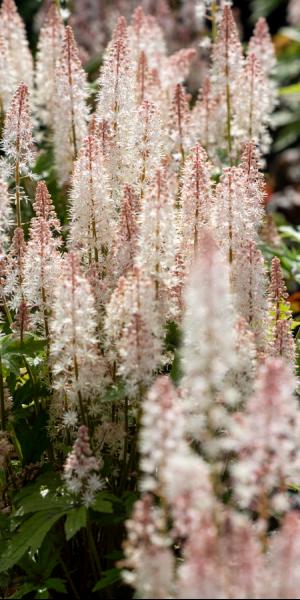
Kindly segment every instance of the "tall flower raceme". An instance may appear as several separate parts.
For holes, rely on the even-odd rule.
[[[54,121],[55,105],[56,71],[56,65],[60,55],[64,31],[64,27],[62,19],[56,6],[53,2],[48,11],[44,23],[40,31],[38,43],[35,82],[36,80],[36,103],[39,110],[39,117],[43,124],[50,127],[52,130]]]
[[[180,165],[183,165],[190,143],[189,128],[190,118],[189,101],[189,97],[181,84],[177,84],[173,90],[169,117],[168,128],[170,144],[170,151],[174,161]]]
[[[124,274],[133,267],[135,257],[137,253],[138,243],[138,218],[140,210],[140,200],[131,186],[125,186],[118,221],[116,228],[112,246],[112,251],[111,255],[113,275],[117,278]]]
[[[274,71],[276,64],[276,59],[274,46],[272,40],[267,22],[265,18],[261,17],[256,24],[254,31],[249,43],[248,50],[248,54],[254,54],[258,61],[265,75],[268,76]]]
[[[28,307],[32,309],[31,321],[34,325],[42,330],[49,342],[49,318],[51,311],[53,300],[53,293],[55,285],[61,274],[61,256],[59,252],[59,246],[61,245],[60,232],[60,223],[57,218],[51,198],[45,183],[42,181],[37,184],[35,203],[33,205],[36,215],[31,221],[29,231],[29,240],[27,246],[24,264],[24,288]]]
[[[271,538],[269,549],[269,577],[267,581],[268,588],[270,595],[275,598],[290,598],[296,600],[299,588],[299,571],[298,567],[300,556],[299,536],[300,532],[300,527],[299,512],[296,510],[287,514],[284,519],[281,530]]]
[[[13,214],[11,206],[10,201],[7,183],[2,179],[0,179],[0,243],[1,253],[6,250],[9,244],[9,234],[13,221]]]
[[[258,352],[263,353],[267,350],[268,303],[267,298],[267,280],[265,263],[261,252],[254,241],[250,240],[240,246],[233,265],[232,274],[232,287],[235,295],[234,299],[237,312],[240,316],[244,318],[253,334],[255,342]]]
[[[163,321],[167,317],[168,313],[172,313],[172,307],[169,302],[168,293],[174,283],[175,259],[178,244],[177,239],[174,198],[171,192],[167,169],[159,168],[146,189],[140,212],[140,222],[137,260],[145,274],[152,279],[155,287],[155,299]]]
[[[83,140],[87,134],[87,125],[89,113],[87,105],[88,92],[86,75],[82,67],[74,37],[71,27],[66,26],[60,54],[56,64],[56,71],[55,76],[56,86],[55,90],[53,132],[54,134],[54,151],[56,168],[60,184],[63,185],[67,183],[71,174],[73,162],[76,159]],[[63,120],[61,117],[62,113],[64,116]]]
[[[164,140],[162,134],[162,125],[159,113],[155,105],[145,100],[141,105],[138,111],[138,124],[136,137],[137,149],[137,157],[138,162],[136,188],[138,196],[143,199],[147,185],[153,176],[153,173],[159,168],[164,150]]]
[[[181,205],[180,225],[181,245],[181,252],[187,268],[193,262],[198,252],[202,229],[207,228],[211,221],[213,200],[214,202],[213,186],[211,178],[212,165],[209,162],[205,151],[198,143],[190,152],[185,161],[182,175],[180,199]]]
[[[96,114],[97,121],[101,123],[104,119],[108,122],[112,136],[111,145],[111,151],[108,157],[108,167],[111,180],[112,195],[115,203],[120,204],[121,193],[125,184],[134,184],[136,171],[134,168],[136,152],[135,148],[136,142],[136,128],[137,124],[136,111],[136,92],[133,74],[133,63],[129,46],[126,22],[124,18],[120,18],[117,26],[114,31],[112,40],[107,47],[99,79],[99,90]]]
[[[209,76],[206,76],[201,87],[195,104],[191,111],[190,122],[190,131],[191,139],[193,143],[197,142],[201,139],[201,144],[211,158],[214,157],[217,149],[219,133],[219,123],[218,119],[220,102],[222,102],[222,96],[215,95],[214,93],[211,80]]]
[[[266,187],[264,174],[260,171],[261,163],[259,156],[259,151],[257,145],[252,141],[246,143],[241,156],[240,166],[243,170],[246,178],[245,182],[247,196],[248,198],[247,207],[249,218],[258,232],[262,226],[265,215],[265,203]]]
[[[13,70],[16,76],[16,84],[24,82],[31,91],[33,88],[33,61],[31,52],[30,52],[24,24],[17,10],[14,0],[3,0],[0,11],[0,32],[7,44],[10,60],[12,64]]]
[[[247,404],[244,413],[237,414],[231,432],[231,445],[237,456],[236,462],[232,464],[233,487],[236,498],[241,507],[255,511],[262,522],[262,526],[267,527],[269,518],[274,514],[279,516],[288,510],[292,498],[288,493],[289,486],[295,482],[298,476],[300,455],[299,437],[300,415],[297,399],[293,395],[295,384],[290,370],[280,358],[270,358],[260,369],[255,392]]]
[[[14,233],[9,251],[7,256],[6,271],[6,283],[4,287],[4,295],[7,300],[8,305],[10,309],[17,312],[19,310],[25,299],[25,294],[24,285],[25,281],[24,270],[25,266],[26,244],[24,237],[24,233],[22,227],[16,227]]]
[[[89,135],[84,139],[73,170],[70,197],[71,204],[70,209],[71,220],[70,229],[70,245],[76,248],[83,257],[86,264],[97,264],[101,268],[105,267],[106,258],[112,239],[114,224],[116,217],[110,194],[109,179],[98,138],[94,135]]]
[[[30,175],[35,157],[34,147],[32,133],[33,127],[30,115],[28,101],[28,89],[26,85],[22,83],[19,86],[13,97],[5,119],[3,134],[3,147],[6,157],[6,163],[12,174],[15,185],[16,219],[17,226],[21,227],[22,220],[21,215],[21,202],[23,194],[21,187],[21,177]]]
[[[68,491],[75,496],[76,499],[80,499],[84,506],[89,507],[94,501],[96,492],[102,489],[104,484],[100,477],[99,472],[101,465],[92,453],[90,445],[88,430],[86,426],[82,425],[79,428],[77,437],[72,450],[66,460],[64,467],[64,478]]]
[[[216,237],[222,247],[223,251],[226,255],[229,265],[232,265],[239,255],[241,246],[247,242],[256,239],[258,226],[257,219],[260,213],[255,210],[260,201],[253,195],[249,194],[249,180],[244,170],[239,167],[225,168],[216,189],[216,196],[213,209],[212,223],[216,233]]]
[[[243,50],[231,8],[225,4],[223,11],[216,40],[213,47],[212,54],[211,80],[214,94],[223,100],[219,103],[219,123],[224,123],[224,128],[220,127],[220,134],[218,142],[219,148],[223,148],[227,153],[230,164],[236,155],[238,149],[235,147],[236,131],[234,131],[234,116],[239,105],[240,99],[240,87],[244,64]]]
[[[272,356],[281,356],[293,369],[295,366],[295,344],[291,328],[291,323],[292,315],[290,305],[288,301],[288,295],[281,270],[280,260],[275,256],[272,261],[271,274],[271,280],[269,290],[270,316],[270,342],[269,351]]]
[[[158,378],[145,399],[143,405],[143,415],[141,421],[142,428],[140,438],[141,469],[143,473],[142,490],[148,493],[154,493],[169,508],[172,521],[172,536],[184,538],[190,534],[206,512],[210,510],[214,503],[208,469],[201,457],[192,452],[185,436],[185,419],[181,400],[169,379],[165,376]]]
[[[121,277],[106,309],[106,317],[104,326],[106,334],[106,342],[112,362],[117,364],[117,374],[123,379],[128,393],[132,398],[140,396],[142,392],[151,382],[154,370],[162,363],[162,345],[161,338],[163,333],[159,320],[155,298],[155,289],[153,281],[145,274],[143,269],[135,265],[131,271],[127,273],[125,278]]]
[[[183,378],[182,382],[185,406],[187,415],[187,426],[195,438],[201,441],[209,452],[215,452],[215,435],[218,430],[223,430],[226,426],[226,405],[232,406],[237,399],[233,393],[231,386],[226,387],[225,380],[228,373],[235,365],[236,358],[234,350],[235,339],[234,320],[234,313],[230,296],[228,267],[210,233],[204,232],[202,236],[200,253],[192,271],[186,289],[186,307],[183,323],[183,337],[182,358]]]
[[[243,91],[244,96],[237,108],[234,123],[236,135],[240,135],[241,143],[253,140],[258,144],[262,153],[266,153],[269,149],[270,139],[268,128],[270,124],[270,117],[274,109],[274,98],[272,97],[268,75],[265,74],[254,52],[250,52],[247,57],[240,84]]]
[[[11,98],[16,88],[16,75],[8,48],[7,42],[3,36],[0,28],[0,115],[3,120],[3,116],[6,112],[9,106]]]
[[[234,599],[245,598],[262,598],[265,570],[265,563],[261,548],[251,524],[244,516],[234,512],[227,511],[217,519],[212,519],[208,517],[193,532],[186,544],[182,562],[178,565],[177,591],[176,599],[214,598],[230,598]]]
[[[157,599],[174,597],[174,585],[175,559],[171,547],[172,540],[166,534],[166,520],[164,511],[159,507],[155,505],[150,494],[146,494],[136,502],[131,518],[127,523],[127,539],[124,546],[125,560],[121,563],[125,568],[124,575],[125,581],[137,590],[140,597],[144,599],[149,598]]]
[[[75,253],[70,253],[65,257],[61,270],[61,274],[55,286],[50,327],[50,340],[53,383],[57,396],[52,405],[52,416],[54,423],[69,425],[76,423],[76,414],[85,425],[88,415],[97,405],[99,393],[99,383],[103,378],[104,372],[103,363],[98,350],[98,341],[96,335],[96,313],[94,305],[94,300],[89,283],[81,271],[79,260]]]

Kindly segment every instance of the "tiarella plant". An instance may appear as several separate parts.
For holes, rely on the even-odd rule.
[[[114,12],[115,3],[103,3],[100,41],[92,27],[93,2],[83,22],[94,31],[95,47],[104,51],[97,63],[86,61],[78,19],[78,1],[70,12],[46,1],[34,60],[14,0],[3,0],[0,15],[0,129],[2,138],[0,176],[0,596],[7,598],[55,598],[64,593],[77,598],[94,594],[106,599],[115,598],[297,598],[299,587],[300,410],[297,395],[297,323],[293,316],[284,275],[295,276],[295,250],[291,243],[285,255],[271,215],[266,213],[265,157],[270,148],[272,116],[278,102],[275,53],[266,20],[261,17],[247,46],[243,46],[231,1],[212,0],[182,3],[180,18],[185,24],[188,12],[194,28],[209,32],[200,49],[174,47],[171,54],[165,38],[175,18],[165,2],[158,3],[157,18],[138,7],[127,18]],[[188,77],[197,71],[201,54],[202,84],[196,91]],[[289,15],[294,20],[298,3],[291,2]],[[113,22],[115,26],[105,50],[104,46]]]

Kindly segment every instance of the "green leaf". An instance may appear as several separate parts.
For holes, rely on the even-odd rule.
[[[294,84],[280,88],[279,91],[280,95],[284,96],[289,95],[291,95],[300,94],[300,83],[295,83],[297,84]]]
[[[59,578],[50,578],[45,581],[45,585],[46,585],[48,589],[52,589],[60,593],[67,593],[67,589],[64,580]]]
[[[120,581],[121,577],[121,573],[119,569],[115,568],[114,568],[104,572],[102,577],[101,580],[96,583],[92,591],[95,592],[106,588],[119,581]]]
[[[82,528],[86,527],[87,517],[87,510],[83,505],[79,508],[75,508],[68,512],[64,527],[67,541],[68,541]]]
[[[0,572],[6,571],[15,565],[30,548],[34,552],[40,547],[46,535],[54,525],[65,513],[65,511],[58,512],[48,511],[43,511],[35,514],[22,523],[22,524],[12,540],[7,541],[4,553],[0,560]]]
[[[99,492],[96,497],[91,507],[94,511],[102,513],[113,513],[113,509],[112,502],[109,500],[105,498],[105,492]]]
[[[38,589],[38,587],[36,584],[27,582],[20,586],[13,595],[9,596],[9,599],[20,599],[24,597],[26,595]]]

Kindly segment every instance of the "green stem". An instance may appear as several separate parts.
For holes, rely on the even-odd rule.
[[[94,539],[90,522],[89,518],[89,514],[87,514],[87,521],[86,528],[88,541],[90,552],[95,564],[97,571],[98,577],[101,578],[102,572],[102,571],[99,558],[97,551],[96,545]]]
[[[22,227],[21,214],[21,209],[20,188],[20,179],[19,164],[19,160],[16,161],[15,173],[16,193],[16,211],[17,227]]]
[[[2,369],[2,359],[0,354],[0,412],[1,428],[4,432],[6,423],[5,406],[4,387],[4,383]]]

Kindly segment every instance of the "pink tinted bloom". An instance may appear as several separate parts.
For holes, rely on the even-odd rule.
[[[187,267],[193,262],[199,250],[199,244],[202,230],[210,224],[213,200],[213,187],[211,177],[211,166],[208,160],[206,153],[198,143],[190,152],[185,161],[183,170],[181,188],[181,221],[180,228],[182,253]]]
[[[173,90],[172,95],[168,125],[170,141],[170,147],[173,158],[176,162],[183,162],[189,146],[189,125],[190,121],[189,98],[181,84],[177,84]]]
[[[261,598],[261,585],[264,574],[264,560],[259,543],[252,528],[252,524],[244,516],[227,511],[217,520],[213,520],[208,516],[201,521],[198,527],[193,532],[187,542],[184,553],[184,560],[179,564],[177,585],[178,593],[176,597],[182,599],[186,598],[191,599],[227,598],[240,599]]]
[[[116,277],[120,277],[121,275],[125,275],[127,271],[133,267],[135,257],[137,252],[138,234],[138,218],[140,207],[140,203],[133,188],[129,186],[125,186],[124,189],[123,198],[120,210],[119,217],[115,232],[112,248],[112,252],[113,272]]]
[[[120,204],[121,194],[125,184],[133,184],[135,179],[136,141],[137,116],[136,111],[136,92],[133,71],[133,63],[129,46],[127,28],[125,19],[121,17],[106,50],[103,65],[100,73],[99,82],[100,87],[96,112],[96,118],[99,123],[104,119],[108,122],[112,136],[111,143],[111,151],[108,157],[108,169],[111,180],[111,186],[113,199],[116,205]]]
[[[239,106],[240,98],[240,90],[241,80],[244,64],[243,52],[237,28],[231,8],[225,4],[222,14],[218,30],[218,36],[213,46],[212,57],[211,79],[214,95],[219,97],[223,100],[219,105],[219,123],[220,129],[219,142],[219,146],[227,150],[229,162],[237,150],[234,146],[233,126],[234,124],[233,118]]]
[[[257,237],[257,229],[256,214],[253,208],[257,206],[258,201],[248,194],[248,179],[243,170],[239,167],[225,168],[216,189],[216,197],[213,210],[213,222],[216,233],[216,238],[219,242],[223,250],[226,254],[229,265],[232,265],[239,255],[241,246],[250,240],[255,240]]]
[[[65,32],[60,54],[56,64],[56,74],[55,76],[56,86],[54,106],[54,147],[56,168],[60,184],[62,185],[67,183],[72,171],[73,160],[77,157],[82,142],[87,133],[88,110],[87,103],[88,91],[86,74],[82,67],[74,37],[71,27],[67,26]]]
[[[275,49],[272,40],[267,22],[265,18],[262,17],[257,21],[252,38],[250,39],[248,52],[250,54],[254,54],[256,58],[259,62],[263,71],[268,78],[273,71],[276,64]]]
[[[156,308],[154,284],[137,265],[127,274],[125,278],[121,277],[106,309],[106,317],[104,326],[106,334],[106,342],[112,360],[116,360],[118,373],[124,380],[129,394],[134,397],[142,387],[149,385],[152,379],[154,370],[161,362],[161,340],[162,332],[160,327]]]
[[[156,600],[163,598],[173,598],[174,586],[175,558],[170,547],[171,543],[166,533],[166,525],[164,511],[154,504],[152,498],[147,494],[135,503],[133,513],[130,520],[126,522],[127,532],[127,539],[124,545],[125,557],[123,565],[126,569],[123,573],[124,580],[136,589],[141,599],[152,598]]]
[[[7,45],[10,58],[16,78],[16,84],[20,84],[23,80],[31,91],[33,88],[33,61],[27,40],[25,26],[18,12],[14,0],[3,0],[0,12],[0,31]]]
[[[275,256],[272,261],[271,274],[271,281],[269,289],[270,319],[270,341],[269,352],[274,356],[281,356],[293,369],[295,365],[295,344],[291,328],[292,315],[288,299],[288,295],[281,270],[280,260]]]
[[[143,199],[147,185],[153,177],[153,173],[159,168],[164,150],[162,131],[162,125],[158,110],[154,104],[147,101],[143,101],[138,111],[137,142],[137,166],[137,173],[136,190],[139,197]]]
[[[82,255],[86,264],[95,263],[102,265],[106,260],[106,256],[112,240],[112,233],[116,216],[111,200],[108,175],[98,139],[95,135],[89,135],[84,139],[77,159],[74,166],[70,196],[71,203],[70,212],[71,216],[70,233],[70,245]]]
[[[210,440],[212,429],[216,430],[221,426],[224,430],[226,419],[226,410],[223,402],[231,404],[232,398],[224,384],[226,376],[235,363],[234,342],[234,313],[230,296],[228,268],[210,233],[205,231],[200,242],[201,251],[189,278],[186,289],[186,307],[183,323],[182,365],[184,376],[182,383],[184,390],[184,397],[188,419],[188,429],[192,430],[194,436],[203,442]],[[222,403],[217,402],[221,396]]]
[[[96,492],[103,488],[104,483],[100,478],[99,473],[100,465],[98,460],[93,456],[89,440],[88,429],[82,424],[78,431],[78,435],[71,452],[67,458],[64,467],[64,479],[69,492],[81,500],[84,506],[88,507],[92,505],[95,498]]]
[[[64,27],[62,19],[58,10],[55,4],[51,4],[46,16],[45,21],[40,31],[37,50],[36,75],[36,102],[39,109],[39,117],[43,124],[53,127],[55,108],[56,64],[61,52],[62,41],[64,34]]]
[[[175,218],[175,211],[174,200],[168,180],[168,174],[166,169],[158,169],[146,190],[141,207],[139,221],[140,221],[138,245],[137,261],[147,276],[153,281],[155,288],[155,299],[163,321],[166,317],[166,311],[172,311],[172,307],[169,302],[169,296],[168,291],[172,287],[173,282],[177,244],[177,236]]]
[[[6,112],[9,106],[11,98],[16,88],[17,77],[9,51],[7,42],[3,35],[1,31],[1,25],[0,28],[0,106],[1,112]]]
[[[71,253],[66,255],[61,268],[61,274],[55,285],[52,313],[50,324],[50,341],[54,388],[58,393],[59,400],[58,405],[53,408],[57,411],[56,418],[62,420],[64,410],[75,409],[81,416],[81,420],[85,421],[87,413],[99,396],[99,382],[103,377],[103,364],[98,351],[98,342],[96,334],[97,320],[93,297],[90,286],[80,267],[78,255]]]
[[[33,164],[35,157],[32,134],[33,126],[30,114],[28,100],[28,87],[22,82],[17,89],[13,97],[5,118],[3,133],[3,148],[9,165],[13,168],[17,168],[20,174],[24,175],[28,175]]]
[[[296,599],[299,594],[300,576],[299,570],[300,550],[299,540],[300,530],[299,511],[291,511],[285,517],[281,529],[273,535],[270,541],[268,561],[269,565],[269,578],[266,582],[268,586],[268,592],[272,598],[289,599]]]
[[[13,310],[18,310],[22,301],[24,300],[24,265],[26,250],[26,243],[24,237],[24,233],[22,227],[16,227],[14,233],[9,251],[8,253],[6,267],[6,284],[4,288],[4,294],[7,298],[8,305]]]
[[[232,271],[232,287],[235,295],[234,300],[237,313],[244,318],[253,334],[258,352],[266,351],[267,339],[268,309],[266,268],[263,256],[255,242],[249,240],[240,246],[239,251],[236,255]]]
[[[237,462],[232,465],[233,485],[235,495],[239,504],[244,508],[255,510],[261,519],[266,523],[273,512],[281,513],[289,509],[289,497],[287,493],[288,485],[296,480],[298,476],[300,453],[299,436],[300,416],[297,400],[293,395],[295,383],[290,370],[280,358],[271,358],[260,368],[255,393],[246,405],[245,412],[237,415],[231,434],[232,446],[237,454]]]
[[[29,239],[25,258],[24,275],[24,288],[27,301],[29,306],[35,308],[31,321],[45,329],[44,333],[49,337],[48,324],[48,317],[51,310],[53,299],[53,293],[55,285],[60,276],[61,264],[61,257],[58,249],[61,244],[60,234],[60,224],[56,216],[53,204],[45,183],[41,181],[37,186],[34,208],[37,216],[31,220],[29,232]]]
[[[0,177],[0,245],[1,253],[7,249],[9,241],[9,234],[13,221],[13,214],[10,202],[7,183],[2,179]]]

